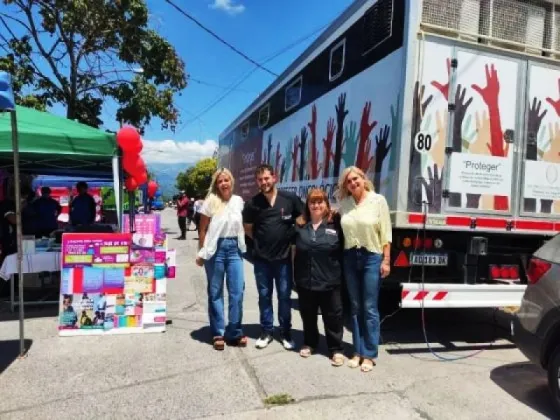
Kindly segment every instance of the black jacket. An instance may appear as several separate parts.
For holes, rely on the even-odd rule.
[[[343,247],[343,240],[342,231],[338,223],[329,223],[325,221],[314,231],[311,222],[301,227],[296,225],[294,241],[296,248],[296,254],[294,262],[294,278],[297,287],[316,291],[327,291],[339,286],[342,278],[342,270],[341,266]]]

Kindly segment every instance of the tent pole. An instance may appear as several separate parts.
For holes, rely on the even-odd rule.
[[[18,289],[19,311],[19,323],[20,353],[19,357],[24,357],[26,352],[25,346],[24,325],[24,321],[23,274],[22,263],[23,257],[22,234],[21,207],[21,186],[19,160],[19,152],[16,111],[14,109],[11,114],[12,141],[14,165],[14,184],[15,199],[16,221],[17,259],[17,266],[19,290]]]

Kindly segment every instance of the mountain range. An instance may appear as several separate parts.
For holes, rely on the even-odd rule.
[[[169,198],[176,194],[178,192],[175,186],[177,176],[179,172],[183,172],[193,165],[186,163],[174,163],[170,164],[164,163],[147,163],[148,170],[154,174],[156,182],[157,182],[164,197]]]

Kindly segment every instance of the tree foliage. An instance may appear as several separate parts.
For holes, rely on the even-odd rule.
[[[205,197],[208,191],[211,182],[211,178],[217,167],[217,158],[207,158],[199,161],[192,167],[183,172],[179,173],[176,179],[176,188],[180,190],[184,190],[189,197]]]
[[[148,24],[148,9],[145,0],[1,0],[5,5],[0,12],[0,55],[0,70],[11,72],[17,103],[43,110],[56,103],[66,106],[67,117],[95,127],[102,125],[101,114],[104,101],[111,98],[117,106],[116,120],[142,128],[154,117],[160,118],[164,129],[174,129],[179,121],[179,113],[174,103],[174,95],[186,87],[186,80],[184,64],[173,47]]]

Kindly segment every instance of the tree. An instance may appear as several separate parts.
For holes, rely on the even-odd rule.
[[[189,197],[198,197],[196,196],[204,197],[207,193],[211,182],[211,178],[217,167],[217,158],[207,158],[199,161],[193,167],[189,168],[184,172],[179,173],[176,179],[176,188],[179,190],[184,190]]]
[[[186,87],[184,63],[170,44],[148,25],[148,10],[145,0],[0,0],[8,7],[6,11],[0,11],[0,51],[0,70],[8,71],[13,76],[13,86],[17,103],[43,110],[57,103],[66,106],[66,117],[98,128],[103,122],[100,117],[103,105],[108,98],[117,104],[116,121],[133,124],[141,130],[155,117],[161,118],[162,128],[174,130],[179,120],[179,113],[174,103],[174,95]]]

